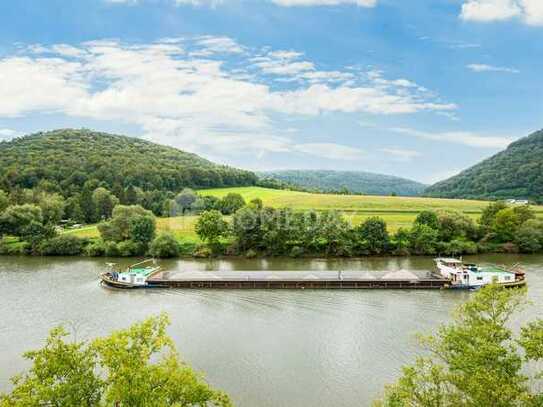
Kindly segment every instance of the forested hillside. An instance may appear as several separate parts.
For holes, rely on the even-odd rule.
[[[422,192],[426,187],[425,185],[414,181],[393,176],[357,171],[306,170],[283,170],[285,171],[265,172],[261,172],[257,174],[264,178],[272,178],[292,185],[301,187],[305,189],[326,192],[345,192],[358,193],[372,195],[389,195],[393,194],[403,196],[415,196]]]
[[[66,196],[79,191],[87,180],[96,180],[105,187],[113,191],[132,186],[143,190],[178,191],[185,187],[209,187],[253,185],[256,181],[256,177],[253,173],[224,166],[217,165],[194,154],[187,153],[171,147],[162,146],[140,139],[85,130],[71,130],[67,129],[35,134],[0,143],[0,188],[9,191],[15,188],[33,188],[46,181],[56,187]]]
[[[543,199],[543,129],[511,144],[507,149],[451,178],[440,182],[430,187],[425,191],[425,195],[436,197],[480,199],[526,199],[541,203]]]

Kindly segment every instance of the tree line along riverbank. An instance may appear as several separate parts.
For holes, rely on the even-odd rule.
[[[364,216],[328,208],[329,202],[334,196],[324,195],[324,199],[314,201],[316,209],[301,208],[300,201],[307,193],[268,190],[260,188],[236,189],[245,193],[245,197],[233,189],[201,191],[197,193],[187,188],[167,202],[166,217],[158,217],[140,204],[121,205],[115,195],[102,186],[93,190],[87,203],[103,220],[96,225],[71,229],[75,220],[67,216],[69,204],[53,194],[34,190],[25,193],[29,202],[20,203],[11,195],[0,193],[0,254],[115,256],[143,256],[166,257],[189,256],[201,257],[218,256],[285,256],[298,257],[309,256],[352,257],[374,255],[455,255],[493,252],[534,253],[543,251],[543,221],[537,217],[539,208],[526,205],[509,205],[502,201],[492,202],[443,200],[441,209],[437,204],[440,200],[426,200],[422,198],[398,198],[402,204],[395,213],[392,201],[383,196],[381,208],[376,207],[380,197],[371,197],[373,204]],[[386,221],[395,217],[407,219],[406,200],[411,203],[410,220],[391,228]],[[347,205],[344,196],[338,198],[338,207],[345,210]],[[277,196],[283,197],[285,206],[290,202],[290,208],[280,207]],[[480,216],[472,212],[474,208],[481,208]],[[306,201],[303,205],[310,206],[312,201]],[[459,208],[469,208],[466,213]]]

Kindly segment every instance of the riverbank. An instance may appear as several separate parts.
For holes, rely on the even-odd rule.
[[[263,188],[208,190],[208,193],[227,193],[219,202],[224,209],[225,202],[235,204],[227,216],[217,209],[200,210],[197,215],[170,217],[157,217],[139,205],[115,205],[110,217],[96,225],[58,227],[56,223],[46,221],[40,208],[30,205],[10,206],[4,214],[4,233],[9,236],[0,242],[0,254],[116,256],[148,256],[161,258],[187,256],[207,258],[217,256],[267,257],[271,256],[308,257],[354,257],[370,255],[457,255],[484,253],[543,253],[543,224],[541,208],[497,202],[487,204],[480,214],[463,212],[452,207],[467,209],[482,202],[433,199],[389,197],[395,205],[408,199],[420,212],[398,214],[398,207],[390,208],[386,215],[377,217],[370,204],[365,214],[342,213],[338,208],[346,209],[339,195],[323,195],[333,200],[334,210],[327,210],[325,205],[306,210],[296,207],[296,202],[304,202],[315,194],[282,191],[264,190],[269,194],[279,195],[283,206],[289,202],[286,197],[297,197],[302,194],[301,201],[293,198],[289,207],[277,208],[265,205],[260,198],[246,202],[242,196],[228,191],[238,190],[247,194],[262,193]],[[220,199],[212,194],[198,198],[193,192],[182,192],[192,199]],[[398,222],[398,216],[402,217],[401,227],[397,222],[391,227],[386,221],[392,216]],[[354,199],[368,197],[346,196],[346,203],[361,203]],[[391,203],[384,197],[378,197],[381,207]],[[437,204],[441,205],[439,210],[423,209]]]

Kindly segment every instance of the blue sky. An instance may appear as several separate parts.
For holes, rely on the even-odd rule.
[[[35,131],[69,127],[84,127],[136,136],[194,152],[218,162],[256,170],[305,168],[360,170],[398,175],[429,183],[449,176],[503,149],[508,143],[543,127],[543,2],[539,0],[111,0],[21,0],[0,3],[0,138],[5,140]]]

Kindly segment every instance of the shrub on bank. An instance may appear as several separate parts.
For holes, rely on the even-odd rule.
[[[455,256],[467,254],[478,254],[478,248],[477,244],[471,241],[464,240],[460,239],[456,239],[449,242],[439,242],[437,248],[438,253],[446,255],[450,255]]]
[[[118,254],[122,257],[128,257],[141,255],[145,255],[145,245],[139,242],[136,242],[132,240],[126,240],[117,244]]]
[[[116,243],[112,241],[106,241],[105,243],[104,241],[105,255],[108,257],[115,257],[119,256],[119,251]]]
[[[93,242],[87,246],[85,251],[87,256],[93,257],[97,257],[104,256],[106,253],[106,245],[104,241],[100,239],[98,239]]]
[[[169,258],[178,257],[180,253],[180,247],[175,237],[170,233],[162,232],[153,240],[150,246],[149,252],[151,256],[158,258]]]
[[[85,239],[80,238],[74,235],[67,234],[65,235],[61,235],[44,241],[40,244],[39,251],[42,255],[61,256],[59,255],[72,256],[79,255],[83,252],[83,248],[85,244]]]
[[[14,242],[9,241],[6,239],[0,241],[0,255],[20,255],[29,254],[31,250],[30,244],[23,242],[16,241]]]
[[[205,245],[198,245],[195,249],[192,254],[194,257],[201,258],[208,258],[212,256],[213,252],[210,248]]]

